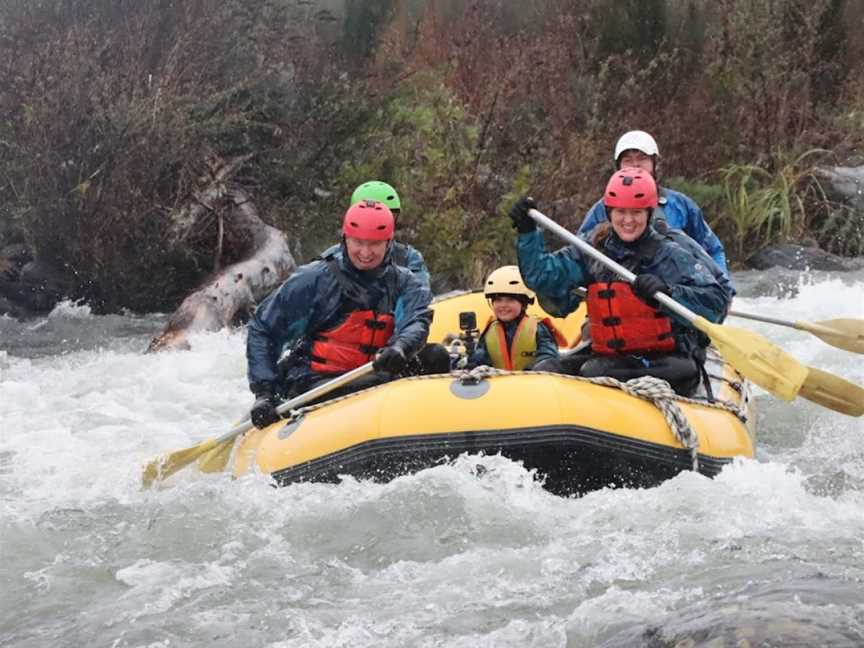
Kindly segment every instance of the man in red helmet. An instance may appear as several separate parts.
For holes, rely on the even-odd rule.
[[[431,294],[412,272],[391,262],[390,250],[394,232],[394,216],[384,204],[363,200],[350,207],[343,218],[342,254],[314,261],[301,267],[259,305],[248,327],[247,352],[249,385],[256,398],[251,413],[252,422],[260,429],[280,419],[275,409],[282,399],[302,393],[318,384],[373,360],[376,372],[356,381],[338,393],[346,393],[393,379],[404,367],[407,359],[424,345],[429,331]],[[282,350],[287,345],[290,349],[288,359],[276,367]],[[397,300],[401,303],[398,316],[395,307]]]
[[[637,277],[631,286],[603,264],[582,254],[575,245],[553,252],[546,251],[542,233],[534,227],[528,211],[536,206],[531,198],[523,198],[514,205],[509,214],[519,232],[517,249],[520,271],[526,285],[536,292],[546,310],[556,316],[565,316],[577,308],[582,299],[572,289],[585,286],[588,290],[587,304],[591,343],[590,348],[539,363],[533,368],[590,377],[607,376],[622,380],[649,375],[667,380],[678,394],[689,394],[698,386],[709,340],[687,322],[663,310],[653,298],[654,293],[662,292],[712,322],[720,321],[727,308],[730,296],[702,255],[653,228],[650,220],[659,199],[656,184],[650,172],[637,168],[624,168],[612,175],[602,198],[610,219],[592,231],[592,244],[607,256],[634,273]]]

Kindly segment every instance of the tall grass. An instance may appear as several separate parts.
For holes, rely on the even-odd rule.
[[[778,152],[766,165],[748,164],[729,164],[720,171],[725,201],[718,229],[724,230],[728,235],[723,238],[733,246],[732,254],[735,258],[743,259],[769,243],[800,239],[809,235],[814,210],[829,203],[817,174],[818,163],[827,159],[831,152],[823,149],[811,149],[793,158]]]

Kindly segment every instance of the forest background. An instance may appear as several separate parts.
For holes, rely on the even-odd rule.
[[[298,261],[307,261],[334,241],[352,189],[365,179],[383,179],[397,187],[403,202],[400,237],[421,249],[433,274],[434,290],[478,286],[489,269],[514,260],[513,233],[502,214],[517,197],[530,192],[551,215],[573,228],[599,196],[612,168],[611,153],[616,137],[630,129],[648,130],[660,143],[662,182],[696,198],[736,264],[766,244],[787,240],[814,240],[825,250],[848,256],[864,254],[864,223],[831,205],[817,180],[820,165],[861,164],[864,107],[864,3],[853,0],[415,0],[5,0],[0,7],[0,243],[22,245],[35,257],[52,262],[73,281],[71,293],[101,312],[170,310],[214,269],[232,261],[215,216],[178,241],[171,233],[172,215],[188,203],[213,159],[244,161],[236,180],[249,190],[264,220],[286,231]]]

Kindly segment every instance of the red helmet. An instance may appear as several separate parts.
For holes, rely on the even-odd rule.
[[[658,195],[655,181],[649,172],[636,168],[628,167],[615,172],[610,179],[605,190],[603,204],[607,207],[611,208],[615,207],[636,209],[645,208],[655,208],[658,204]]]
[[[344,216],[342,232],[344,236],[364,240],[392,240],[395,228],[393,215],[389,208],[382,203],[371,201],[360,201],[349,208]]]

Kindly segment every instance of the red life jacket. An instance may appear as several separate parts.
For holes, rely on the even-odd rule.
[[[616,281],[607,283],[593,283],[588,288],[587,308],[592,342],[592,351],[597,354],[610,355],[621,353],[670,352],[675,350],[676,344],[672,331],[672,324],[669,318],[646,304],[634,294],[630,285],[625,282]]]
[[[317,334],[311,349],[311,361],[310,366],[313,371],[324,373],[340,373],[349,371],[372,360],[379,349],[383,347],[393,334],[395,321],[391,313],[381,314],[371,310],[356,310],[351,312],[343,322],[332,328]]]

